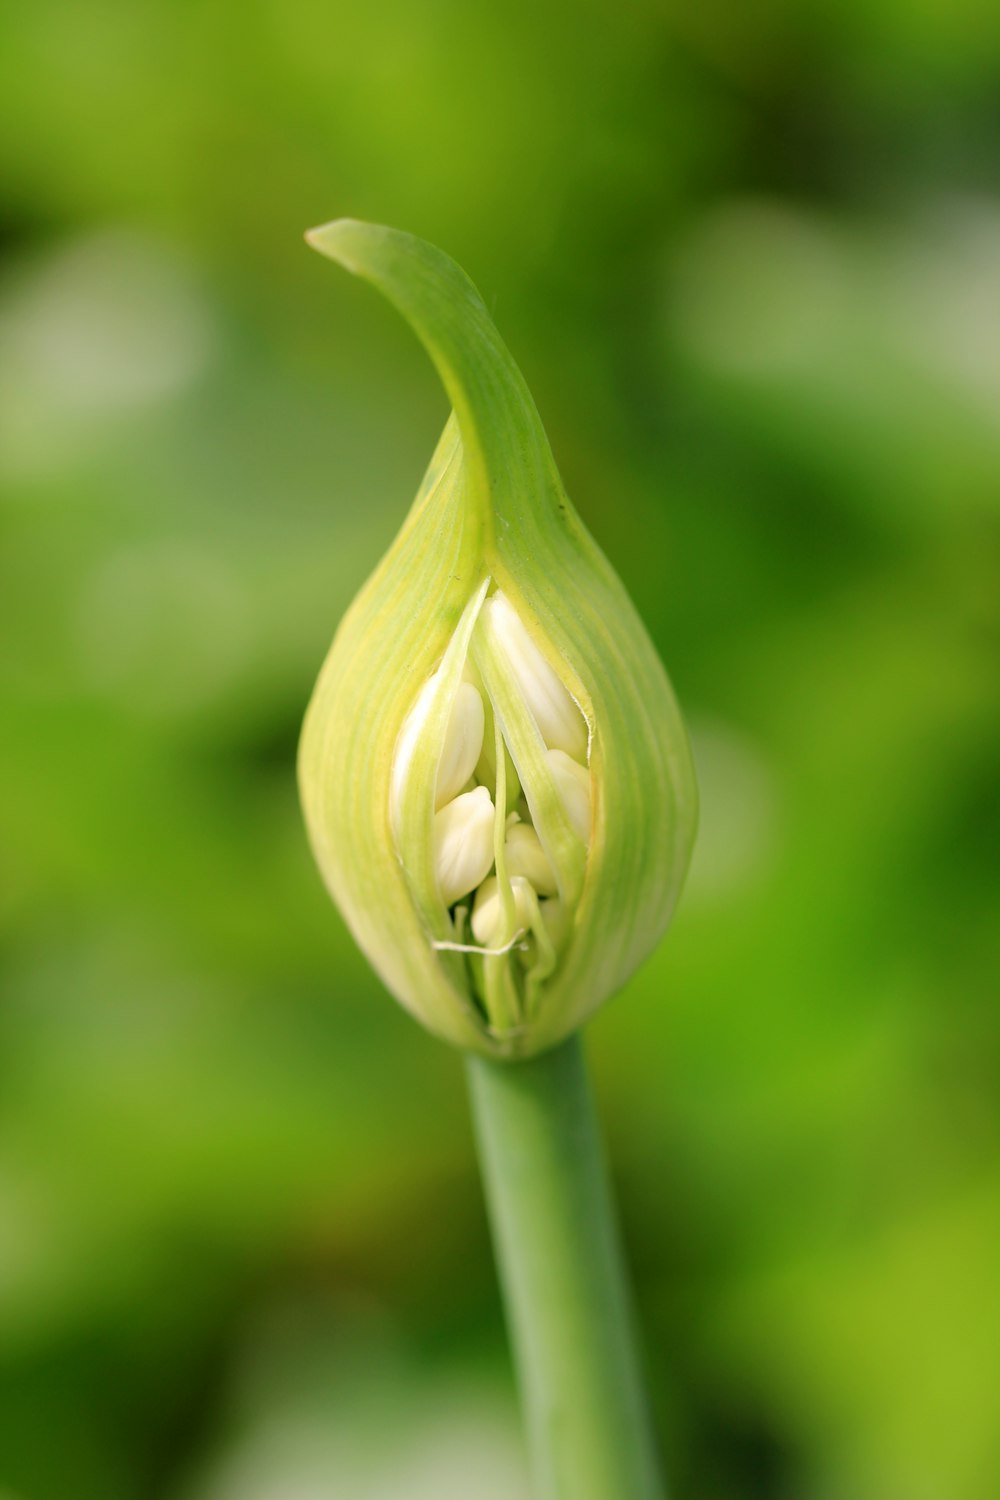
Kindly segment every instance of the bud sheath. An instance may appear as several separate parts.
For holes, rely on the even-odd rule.
[[[687,740],[669,682],[627,594],[565,495],[531,396],[472,283],[447,256],[421,241],[389,229],[344,219],[309,234],[315,248],[376,285],[410,322],[438,369],[453,410],[416,501],[398,537],[342,621],[307,715],[299,761],[305,817],[319,865],[355,936],[390,990],[434,1031],[463,1047],[497,1058],[528,1057],[567,1036],[631,974],[664,933],[683,883],[696,823],[696,793]]]

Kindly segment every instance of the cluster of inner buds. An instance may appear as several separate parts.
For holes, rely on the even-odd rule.
[[[577,892],[561,876],[558,848],[546,838],[545,799],[556,800],[584,858],[591,834],[592,802],[588,725],[577,703],[531,637],[508,598],[498,590],[484,598],[450,708],[437,770],[433,819],[434,869],[441,900],[450,913],[455,940],[435,943],[468,954],[473,990],[491,1013],[489,963],[509,954],[517,960],[511,974],[524,1016],[524,997],[553,972],[568,936]],[[424,687],[400,734],[393,765],[394,796],[400,796],[438,684],[433,677]],[[507,704],[491,694],[488,683],[496,673],[507,685]],[[510,693],[517,698],[517,713],[510,712]],[[522,747],[534,741],[534,755]]]

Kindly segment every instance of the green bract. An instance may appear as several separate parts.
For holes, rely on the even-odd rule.
[[[564,494],[536,408],[475,287],[453,261],[426,242],[387,228],[344,219],[309,233],[312,246],[376,285],[409,321],[437,367],[453,409],[411,512],[392,546],[340,624],[307,713],[300,750],[300,781],[306,821],[319,866],[357,941],[389,989],[431,1030],[461,1046],[502,1058],[531,1055],[565,1037],[628,978],[664,934],[687,869],[696,823],[696,789],[687,738],[667,677],[626,592]]]

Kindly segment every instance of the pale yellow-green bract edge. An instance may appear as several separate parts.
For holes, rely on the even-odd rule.
[[[697,792],[687,736],[667,676],[625,589],[566,498],[532,397],[471,281],[445,253],[408,234],[355,220],[339,220],[306,235],[313,248],[375,285],[408,321],[434,362],[453,409],[412,509],[394,543],[341,621],[307,712],[300,748],[300,785],[308,832],[322,875],[357,941],[390,991],[429,1029],[461,1047],[496,1057],[530,1056],[563,1039],[624,983],[659,941],[672,915],[687,869],[696,826]],[[446,722],[439,712],[410,772],[419,794],[409,800],[395,833],[407,844],[405,871],[390,823],[390,786],[394,749],[417,695],[435,670],[457,682],[481,598],[495,586],[503,591],[587,718],[593,823],[570,936],[525,1025],[505,1031],[490,1026],[471,992],[465,955],[433,946],[457,936],[435,882],[432,847],[433,784]]]

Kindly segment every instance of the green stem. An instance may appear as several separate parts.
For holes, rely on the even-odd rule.
[[[578,1035],[527,1062],[498,1062],[470,1054],[467,1064],[481,1165],[531,1445],[539,1500],[663,1500],[664,1493],[638,1361],[629,1296],[597,1119]]]

